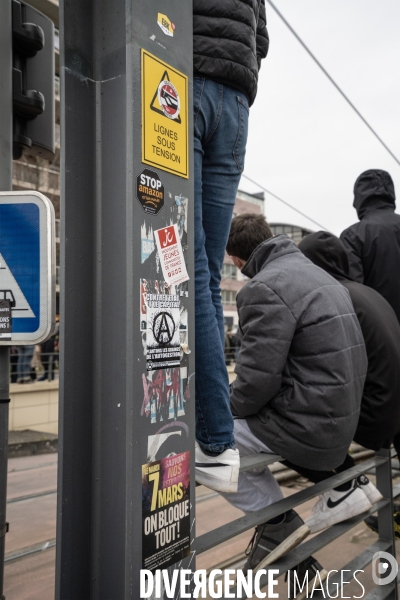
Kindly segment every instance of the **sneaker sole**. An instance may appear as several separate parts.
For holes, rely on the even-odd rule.
[[[371,504],[372,505],[378,502],[382,499],[383,499],[383,495],[377,489],[368,494],[366,490],[361,486],[360,486],[362,490],[368,499]]]
[[[195,479],[198,484],[203,485],[218,492],[227,493],[236,493],[238,488],[238,482],[232,481],[225,481],[211,476],[206,473],[195,470]]]
[[[253,570],[253,577],[257,571],[274,562],[282,556],[294,548],[302,542],[310,533],[309,527],[305,524],[304,524],[291,534],[279,545],[262,560]]]
[[[323,523],[318,523],[314,524],[310,518],[305,520],[305,524],[310,528],[310,532],[313,534],[328,528],[336,524],[344,521],[368,511],[371,507],[371,504],[368,499],[365,494],[365,502],[359,502],[347,511],[345,515],[338,513],[331,513],[331,518],[326,518]]]

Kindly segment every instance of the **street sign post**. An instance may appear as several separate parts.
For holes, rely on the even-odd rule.
[[[10,370],[9,345],[32,345],[42,342],[50,336],[55,324],[55,221],[53,205],[48,198],[37,192],[6,192],[0,192],[0,598],[3,600],[4,540],[9,527],[6,521],[6,505],[8,442],[8,415]],[[4,176],[4,187],[6,187],[8,178]]]
[[[48,198],[37,192],[0,192],[0,302],[8,301],[11,309],[11,332],[4,326],[4,333],[0,325],[0,345],[19,345],[38,344],[49,337],[55,325],[55,222],[53,205]]]

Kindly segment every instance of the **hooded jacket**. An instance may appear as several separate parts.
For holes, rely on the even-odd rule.
[[[361,174],[354,185],[354,203],[360,222],[353,225],[344,231],[340,237],[345,246],[348,255],[350,267],[349,273],[352,279],[376,290],[386,299],[395,311],[398,320],[400,323],[400,215],[395,214],[395,194],[393,182],[389,174],[381,170],[370,170]]]
[[[258,74],[262,59],[267,55],[269,44],[268,32],[266,26],[265,0],[193,0],[193,49],[194,75],[209,78],[234,88],[245,94],[251,106],[257,94]]]
[[[357,427],[362,393],[367,367],[367,362],[361,330],[346,289],[325,272],[317,267],[302,254],[291,239],[282,234],[268,240],[257,247],[241,271],[252,280],[238,293],[237,300],[240,325],[243,336],[235,370],[237,377],[231,388],[231,405],[234,416],[245,418],[254,435],[271,449],[296,465],[318,470],[330,470],[342,464]]]
[[[376,291],[362,284],[352,281],[349,276],[349,264],[344,245],[338,238],[327,232],[320,231],[309,235],[302,240],[298,247],[313,263],[323,269],[348,289],[364,338],[368,360],[368,369],[362,397],[360,417],[354,440],[367,448],[378,450],[382,447],[388,447],[391,439],[400,431],[400,326],[393,310],[387,301]]]

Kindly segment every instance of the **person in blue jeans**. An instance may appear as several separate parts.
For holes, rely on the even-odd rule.
[[[196,354],[196,481],[221,492],[236,492],[240,462],[238,450],[234,448],[233,420],[229,402],[229,384],[224,355],[224,323],[220,289],[221,271],[239,182],[244,166],[248,128],[249,108],[254,101],[257,91],[258,72],[263,58],[267,55],[269,43],[266,21],[264,0],[193,0],[194,59],[194,88],[193,92],[195,197],[195,297]]]
[[[18,350],[17,377],[18,375],[17,383],[28,383],[31,381],[30,374],[30,369],[31,361],[33,357],[35,345],[22,345],[18,347]]]

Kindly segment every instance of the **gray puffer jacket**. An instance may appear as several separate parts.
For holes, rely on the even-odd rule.
[[[234,415],[246,419],[251,431],[272,450],[297,465],[318,470],[330,470],[342,464],[358,423],[362,393],[367,369],[367,358],[362,334],[347,289],[306,258],[287,235],[279,235],[257,246],[242,272],[252,280],[237,295],[239,319],[243,335],[242,343],[235,370],[237,378],[232,385],[231,406]]]

